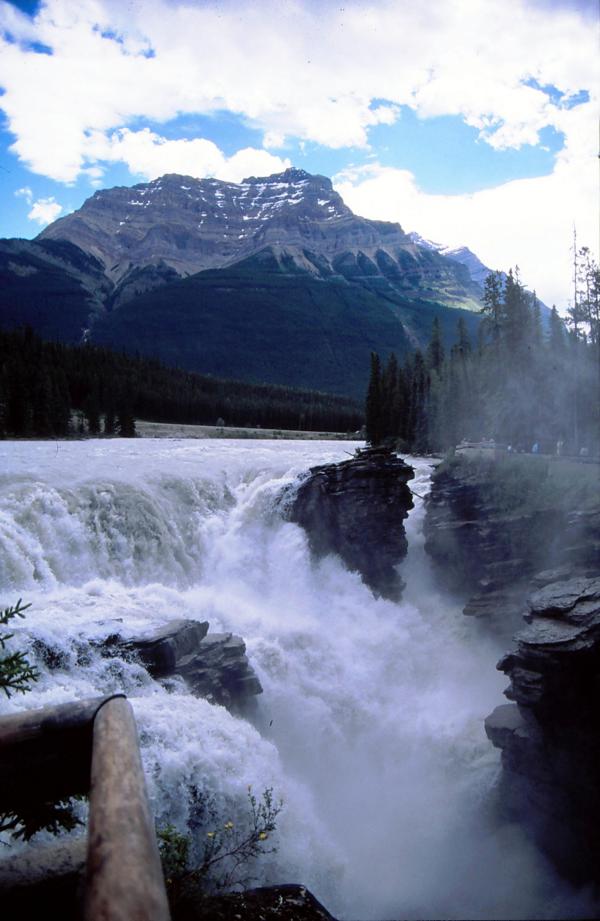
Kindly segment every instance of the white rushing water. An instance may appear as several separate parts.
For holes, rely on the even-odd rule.
[[[553,918],[585,915],[577,896],[558,885],[541,857],[516,827],[495,822],[487,801],[500,767],[498,756],[485,737],[482,720],[502,699],[505,680],[494,668],[502,651],[433,586],[422,538],[423,503],[419,497],[407,523],[409,554],[402,567],[407,588],[401,604],[378,599],[334,557],[312,562],[303,530],[281,518],[276,502],[283,489],[314,464],[345,459],[356,445],[335,442],[98,440],[93,442],[0,442],[0,600],[3,608],[21,597],[32,605],[11,643],[33,659],[36,638],[60,654],[51,672],[39,659],[40,679],[28,694],[0,702],[3,713],[123,690],[131,698],[139,724],[151,799],[160,825],[170,821],[184,832],[191,817],[190,788],[213,795],[221,815],[235,815],[243,806],[249,784],[257,793],[269,786],[286,804],[278,820],[278,852],[265,858],[259,868],[263,882],[303,882],[337,915],[344,918]],[[190,695],[177,680],[164,687],[131,662],[101,657],[93,643],[115,633],[129,636],[183,617],[210,621],[211,630],[241,633],[264,689],[252,723]],[[427,460],[415,459],[414,489],[422,496],[428,489],[430,470]]]

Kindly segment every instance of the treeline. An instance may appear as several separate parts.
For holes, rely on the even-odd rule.
[[[0,436],[64,436],[75,433],[131,436],[135,434],[135,418],[156,422],[243,426],[311,431],[356,431],[364,422],[362,408],[353,400],[338,396],[275,386],[217,379],[166,367],[154,359],[135,358],[91,345],[71,346],[43,341],[29,328],[13,331],[0,331]]]
[[[505,276],[494,272],[487,277],[477,343],[471,343],[462,319],[458,324],[455,343],[446,355],[441,339],[439,325],[435,320],[428,350],[416,352],[400,367],[393,354],[383,367],[377,354],[373,354],[366,404],[367,439],[374,444],[393,439],[401,442],[402,449],[420,453],[447,450],[464,439],[478,441],[487,438],[519,450],[530,450],[535,443],[541,451],[600,454],[600,289],[598,268],[589,258],[588,250],[581,250],[580,255],[577,292],[566,325],[553,307],[549,320],[543,323],[538,299],[521,284],[517,270]]]

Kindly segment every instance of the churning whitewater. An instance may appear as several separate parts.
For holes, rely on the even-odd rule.
[[[334,557],[312,561],[304,532],[281,515],[282,494],[312,465],[346,459],[356,446],[347,442],[135,440],[66,442],[7,442],[0,444],[0,579],[3,608],[21,598],[33,605],[16,628],[12,646],[24,650],[41,674],[30,693],[1,702],[3,713],[120,691],[129,695],[137,717],[150,795],[159,826],[170,822],[185,832],[191,819],[191,789],[212,795],[221,815],[234,816],[244,805],[249,784],[257,792],[269,787],[285,802],[277,827],[278,852],[264,857],[259,867],[260,882],[303,882],[339,918],[559,917],[577,913],[574,896],[566,897],[537,853],[513,825],[499,826],[492,816],[490,794],[499,769],[498,756],[485,737],[482,720],[500,701],[505,680],[494,668],[502,651],[433,586],[422,541],[423,501],[417,496],[407,523],[409,553],[401,571],[408,587],[400,604],[378,599]],[[182,618],[209,620],[211,631],[231,631],[241,635],[264,690],[252,717],[244,720],[189,694],[179,678],[158,684],[139,664],[99,655],[98,642],[116,634],[128,637]],[[414,488],[419,497],[427,493],[431,462],[416,458]],[[54,651],[51,670],[35,654],[41,646]]]

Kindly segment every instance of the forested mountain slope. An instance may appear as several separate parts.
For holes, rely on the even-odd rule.
[[[460,315],[473,331],[483,290],[464,264],[417,243],[396,224],[368,220],[353,214],[334,190],[329,179],[292,169],[269,177],[252,177],[239,184],[171,175],[141,185],[98,191],[77,211],[49,225],[35,241],[0,240],[0,326],[9,329],[28,323],[42,336],[66,342],[88,341],[154,357],[191,371],[361,396],[366,384],[370,352],[406,354],[428,342],[434,317],[439,317],[443,338],[451,344]]]

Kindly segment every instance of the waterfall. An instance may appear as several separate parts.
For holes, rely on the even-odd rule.
[[[578,897],[557,882],[544,861],[516,826],[497,823],[489,799],[499,770],[498,755],[484,736],[483,719],[500,701],[505,679],[494,670],[502,649],[433,585],[422,542],[423,500],[417,497],[407,523],[409,554],[402,566],[407,587],[401,604],[378,599],[335,557],[312,561],[303,531],[281,517],[278,499],[311,465],[345,459],[356,445],[346,442],[138,440],[0,443],[0,582],[3,608],[20,597],[33,605],[10,641],[36,664],[41,676],[28,694],[0,702],[2,714],[122,690],[132,701],[139,727],[150,796],[159,823],[195,830],[192,790],[210,796],[222,817],[233,818],[242,810],[249,786],[257,793],[269,787],[284,801],[277,832],[278,851],[259,862],[260,882],[303,882],[340,918],[554,918],[585,914]],[[241,633],[264,689],[253,717],[244,720],[189,694],[179,678],[158,684],[136,663],[100,654],[103,639],[142,633],[180,617],[210,621],[211,630]],[[414,490],[421,496],[429,489],[430,461],[415,457]]]

